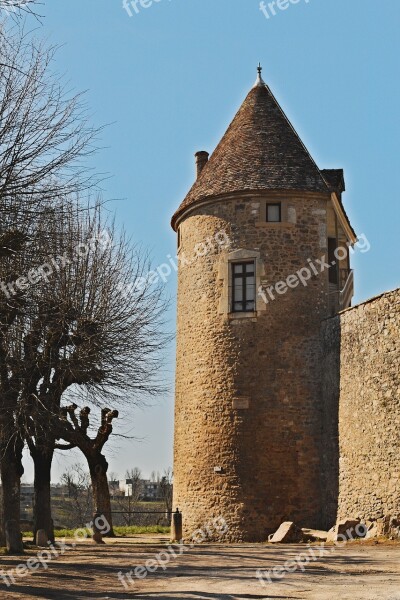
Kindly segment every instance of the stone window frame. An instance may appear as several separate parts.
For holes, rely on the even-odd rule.
[[[257,318],[260,314],[266,310],[266,304],[258,293],[258,290],[262,284],[262,280],[265,276],[265,265],[260,256],[260,252],[255,250],[238,249],[222,256],[220,260],[218,277],[222,284],[222,290],[219,303],[219,308],[218,312],[226,318],[232,320],[251,318]],[[255,308],[255,312],[232,312],[232,296],[231,292],[232,286],[232,263],[237,262],[249,261],[254,259],[255,267],[255,287],[256,293]]]
[[[281,223],[282,221],[282,202],[275,201],[277,202],[267,202],[265,203],[266,221],[268,223]],[[269,216],[268,209],[270,207],[278,207],[279,209],[279,219],[277,220],[271,220],[267,217]]]
[[[297,217],[295,205],[293,203],[290,199],[278,197],[271,197],[260,199],[260,209],[259,218],[256,222],[256,226],[269,228],[294,227],[297,222]],[[267,220],[267,206],[271,204],[275,205],[280,203],[281,207],[281,220],[278,222],[272,222]]]

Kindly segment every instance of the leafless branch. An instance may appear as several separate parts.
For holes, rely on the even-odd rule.
[[[0,11],[17,18],[21,17],[24,14],[28,14],[33,15],[37,18],[39,18],[39,15],[37,11],[39,6],[44,4],[36,0],[0,0]]]
[[[21,217],[18,210],[26,214],[29,207],[34,211],[38,203],[59,199],[67,194],[81,192],[94,186],[99,180],[83,161],[96,151],[96,139],[101,129],[92,128],[82,94],[71,95],[62,79],[52,71],[56,47],[48,47],[16,25],[7,29],[3,23],[0,28],[0,212],[11,211],[14,217]]]

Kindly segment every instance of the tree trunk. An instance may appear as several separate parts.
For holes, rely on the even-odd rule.
[[[40,446],[39,444],[31,454],[34,464],[34,470],[35,474],[34,479],[34,542],[36,539],[36,534],[38,530],[43,529],[45,530],[49,541],[54,542],[54,527],[52,519],[51,506],[51,468],[54,451],[50,446]]]
[[[23,440],[17,436],[5,444],[1,444],[0,449],[0,464],[2,487],[2,522],[1,545],[6,545],[6,537],[5,533],[7,521],[15,521],[19,533],[9,549],[12,553],[23,553],[23,548],[22,539],[20,535],[20,481],[24,471],[22,464],[22,455],[24,444]]]
[[[87,456],[92,484],[93,496],[94,512],[105,517],[110,528],[109,532],[102,537],[116,537],[113,530],[111,504],[109,488],[107,476],[108,464],[105,458],[100,452],[91,456]]]

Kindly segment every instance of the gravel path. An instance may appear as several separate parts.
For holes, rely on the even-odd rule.
[[[17,557],[0,557],[2,576],[6,575],[9,583],[14,576],[15,583],[8,587],[3,582],[0,586],[0,598],[6,600],[25,599],[85,600],[91,598],[102,600],[110,599],[207,600],[303,599],[310,600],[400,600],[400,544],[380,544],[376,545],[350,544],[341,548],[330,547],[322,557],[318,546],[294,545],[271,546],[259,545],[203,545],[185,549],[181,555],[175,547],[176,558],[168,551],[166,540],[159,538],[109,541],[105,546],[95,546],[88,542],[66,549],[63,556],[48,561],[48,569],[42,566],[20,578],[14,569],[23,562]],[[151,560],[146,578],[136,578],[134,570]],[[287,570],[270,571],[275,567],[281,567],[286,564]],[[36,557],[32,548],[25,559]],[[143,576],[145,570],[139,568],[137,574]],[[125,574],[132,570],[131,581]]]

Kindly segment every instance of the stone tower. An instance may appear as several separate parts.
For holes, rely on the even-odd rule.
[[[231,541],[262,541],[285,520],[293,520],[306,527],[320,527],[324,519],[323,469],[324,451],[320,364],[321,360],[320,327],[326,317],[351,304],[353,278],[347,255],[334,259],[337,250],[357,240],[342,205],[343,170],[320,171],[264,81],[260,70],[257,80],[209,161],[207,152],[197,152],[197,180],[171,220],[178,237],[179,254],[174,469],[174,505],[183,512],[185,536],[219,515],[227,520]],[[321,260],[334,262],[329,270],[321,268]]]

